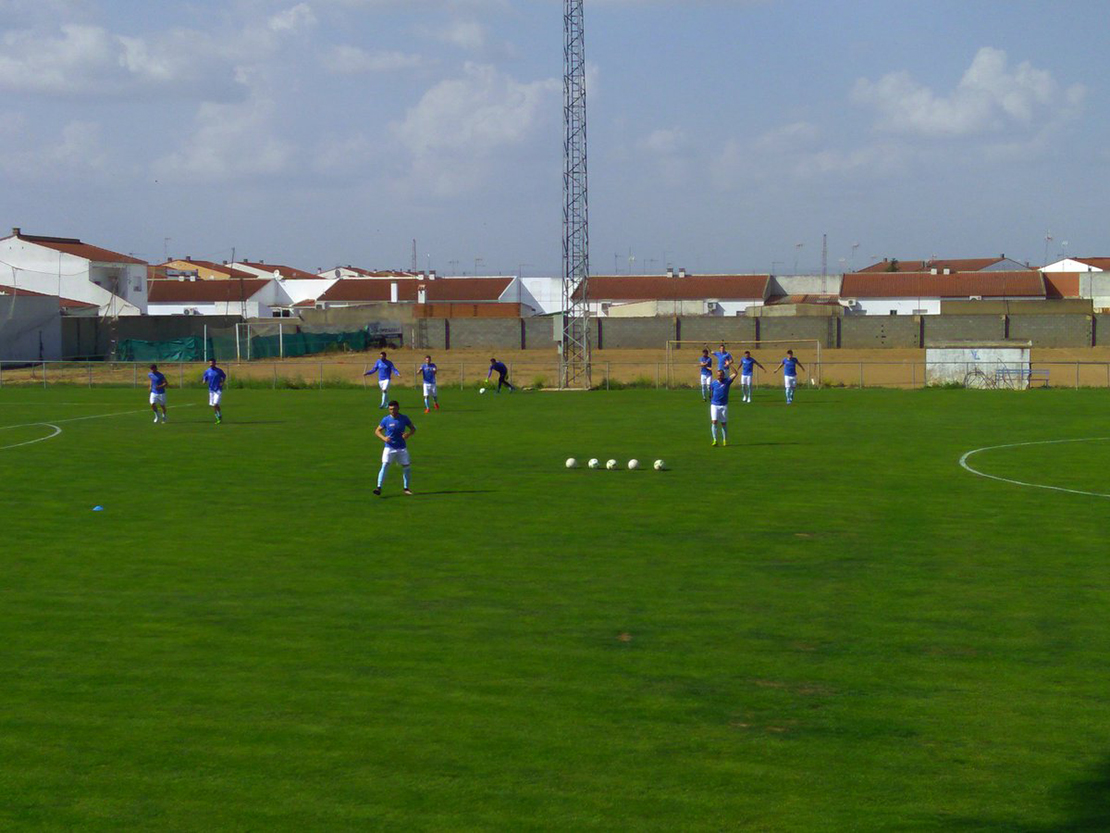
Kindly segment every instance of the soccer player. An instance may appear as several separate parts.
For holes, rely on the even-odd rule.
[[[167,381],[165,376],[159,372],[156,364],[151,364],[148,376],[151,385],[149,399],[154,416],[154,423],[166,422],[166,393]],[[159,417],[159,407],[162,411]]]
[[[499,377],[498,381],[497,392],[499,394],[503,385],[508,387],[511,392],[515,392],[516,389],[507,378],[508,369],[506,365],[495,358],[491,357],[489,371],[487,375],[487,381],[491,378],[493,373],[497,372]]]
[[[209,405],[213,407],[216,424],[220,424],[222,420],[221,401],[226,375],[224,371],[217,367],[216,359],[209,359],[209,366],[203,375],[203,381],[208,385],[209,393]]]
[[[378,409],[385,409],[387,405],[388,392],[391,385],[391,379],[394,374],[400,377],[400,373],[396,368],[393,363],[386,358],[387,353],[382,351],[378,360],[374,366],[364,373],[364,376],[369,376],[378,373],[378,384],[381,391],[381,402]]]
[[[424,364],[418,369],[422,376],[423,383],[424,413],[429,413],[430,408],[430,404],[434,404],[434,409],[439,410],[437,390],[437,375],[438,369],[435,363],[432,362],[430,355],[426,354]]]
[[[377,485],[373,493],[380,496],[385,476],[391,464],[395,462],[402,466],[404,494],[411,495],[411,464],[406,442],[416,431],[416,427],[408,417],[400,413],[398,401],[394,400],[388,403],[388,415],[383,418],[375,430],[375,435],[385,443],[382,458],[382,466],[377,479]]]
[[[708,348],[702,350],[702,355],[698,361],[700,369],[700,382],[703,401],[708,401],[708,398],[713,378],[711,369],[713,361],[710,355]]]
[[[717,428],[720,423],[722,446],[727,446],[728,399],[730,386],[737,377],[735,370],[727,377],[724,370],[718,370],[717,379],[712,382],[710,411],[712,440],[712,445],[717,447]]]
[[[724,343],[721,343],[719,351],[714,351],[713,356],[717,359],[719,371],[724,371],[727,375],[733,362],[733,358],[730,352],[728,352]]]
[[[786,357],[782,359],[779,366],[775,370],[776,374],[780,368],[784,373],[784,386],[786,401],[788,405],[793,403],[794,396],[797,380],[797,368],[805,369],[801,362],[794,357],[792,350],[788,350]]]
[[[753,366],[757,366],[762,370],[766,371],[765,367],[755,359],[751,355],[750,351],[745,351],[740,361],[741,369],[740,374],[742,390],[742,401],[750,404],[752,393]]]

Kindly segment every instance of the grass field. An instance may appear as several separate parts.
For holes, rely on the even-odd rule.
[[[228,392],[223,426],[213,425],[201,391],[171,391],[169,425],[152,425],[141,390],[0,390],[0,427],[0,454],[0,827],[123,829],[745,829],[768,830],[982,829],[1037,831],[1110,828],[1108,499],[1022,487],[977,477],[957,465],[966,450],[1011,443],[1104,436],[1109,391],[801,391],[793,408],[767,390],[749,407],[733,402],[730,448],[710,448],[706,408],[692,391],[495,395],[444,391],[442,412],[424,416],[409,396],[416,497],[400,496],[400,473],[392,470],[383,499],[370,495],[380,458],[375,395],[354,390]],[[996,450],[973,457],[979,470],[1021,481],[1110,494],[1110,440]],[[566,471],[564,458],[667,459],[668,472]]]

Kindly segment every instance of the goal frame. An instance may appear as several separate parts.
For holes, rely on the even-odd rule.
[[[688,348],[699,350],[709,349],[712,354],[714,347],[724,344],[738,361],[737,356],[747,349],[754,353],[760,350],[771,349],[778,345],[784,350],[801,348],[814,351],[817,359],[811,364],[806,364],[811,384],[821,385],[822,343],[820,339],[805,338],[799,339],[782,339],[730,340],[726,338],[715,341],[695,340],[667,340],[666,347],[667,386],[672,388],[676,384],[674,361],[676,352]],[[773,368],[766,370],[770,374]]]

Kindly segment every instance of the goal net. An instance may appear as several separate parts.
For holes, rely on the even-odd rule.
[[[726,350],[732,354],[734,362],[738,362],[745,351],[750,351],[753,357],[767,368],[762,373],[757,365],[754,369],[753,384],[766,383],[789,348],[804,367],[804,377],[812,384],[821,385],[821,365],[822,345],[820,339],[803,339],[787,340],[777,339],[772,340],[726,340],[720,341],[668,340],[666,344],[666,369],[668,386],[697,386],[700,373],[698,361],[702,350],[708,349],[711,355],[724,343]],[[717,368],[714,360],[714,373]]]

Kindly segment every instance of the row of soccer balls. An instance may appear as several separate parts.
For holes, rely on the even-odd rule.
[[[603,466],[609,471],[615,470],[620,467],[618,461],[614,459],[610,459]],[[586,464],[587,468],[592,469],[599,469],[602,464],[597,458],[591,458]],[[566,468],[571,469],[578,468],[579,464],[578,460],[574,457],[566,459]],[[635,470],[639,469],[640,465],[639,461],[635,459],[630,459],[627,464],[628,470]],[[665,467],[664,460],[660,459],[654,462],[653,467],[656,471],[662,471]]]

